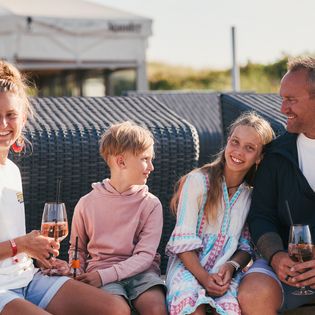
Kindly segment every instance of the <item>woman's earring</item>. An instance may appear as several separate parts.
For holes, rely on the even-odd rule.
[[[16,153],[20,153],[24,149],[25,143],[24,138],[20,136],[15,142],[16,143],[13,143],[11,147],[14,152]]]

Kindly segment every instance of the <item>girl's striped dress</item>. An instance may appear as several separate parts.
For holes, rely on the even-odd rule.
[[[221,265],[227,261],[238,248],[251,253],[248,229],[244,226],[250,204],[251,189],[245,184],[241,184],[233,197],[229,199],[225,180],[222,185],[223,195],[216,223],[208,222],[204,214],[204,207],[209,187],[208,176],[200,171],[195,171],[188,175],[182,189],[177,214],[177,222],[166,248],[166,252],[169,258],[166,281],[168,291],[167,298],[168,310],[171,315],[184,314],[192,314],[200,304],[206,304],[216,309],[217,314],[228,315],[241,314],[236,297],[238,287],[242,274],[241,270],[234,275],[229,289],[226,294],[221,297],[210,297],[192,274],[186,269],[181,261],[177,256],[178,253],[195,250],[198,254],[202,266],[210,273],[216,273]]]

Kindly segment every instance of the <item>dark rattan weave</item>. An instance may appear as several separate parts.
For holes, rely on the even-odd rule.
[[[226,139],[227,132],[227,128],[231,123],[234,120],[244,111],[254,110],[257,112],[269,121],[276,134],[279,135],[285,132],[286,118],[280,111],[281,103],[281,99],[279,95],[273,94],[266,94],[244,93],[232,93],[230,94],[221,94],[222,117],[224,134],[224,138]]]
[[[26,223],[28,231],[40,228],[42,212],[45,201],[51,201],[56,199],[56,184],[58,178],[62,178],[61,198],[66,204],[68,216],[71,223],[74,207],[80,197],[90,191],[92,182],[100,181],[109,175],[108,168],[99,156],[98,149],[98,142],[101,134],[113,123],[127,120],[131,120],[146,127],[152,131],[156,140],[155,150],[156,156],[154,162],[155,170],[151,175],[148,182],[151,192],[159,197],[163,205],[164,211],[164,225],[162,238],[159,250],[164,257],[164,247],[174,226],[174,219],[169,211],[169,203],[173,190],[174,184],[179,177],[197,166],[198,156],[198,137],[195,128],[155,99],[149,98],[110,97],[100,98],[33,98],[32,102],[35,112],[34,118],[30,119],[26,127],[26,137],[33,143],[33,155],[15,161],[20,165],[22,173],[26,211]],[[67,258],[68,238],[61,243],[61,258]],[[165,256],[162,260],[162,269],[165,273],[166,261]]]
[[[220,103],[219,94],[214,92],[204,92],[200,91],[196,92],[170,91],[157,91],[139,92],[129,91],[128,95],[133,96],[146,95],[150,95],[156,98],[163,103],[169,108],[185,119],[196,127],[199,136],[200,146],[199,166],[209,162],[217,152],[221,149],[223,140],[222,133],[222,127]]]

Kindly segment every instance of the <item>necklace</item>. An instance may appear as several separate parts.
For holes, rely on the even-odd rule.
[[[228,190],[239,187],[241,184],[240,182],[240,184],[233,186],[227,187]]]

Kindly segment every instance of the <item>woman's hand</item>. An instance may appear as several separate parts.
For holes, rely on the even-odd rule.
[[[15,241],[17,245],[18,253],[24,252],[31,257],[37,260],[46,268],[52,268],[52,264],[49,259],[53,256],[58,256],[59,252],[60,244],[52,239],[47,237],[41,236],[40,231],[34,230],[33,231],[23,236],[16,238]]]
[[[102,286],[102,281],[100,276],[98,272],[97,271],[93,271],[95,272],[85,273],[80,275],[76,277],[76,280],[83,282],[98,288]]]
[[[233,276],[235,269],[232,264],[226,263],[220,267],[218,274],[222,279],[223,284],[228,284],[230,285],[231,280]]]
[[[51,276],[57,276],[55,275],[62,276],[70,276],[72,275],[70,266],[69,265],[66,261],[59,259],[57,259],[53,257],[53,258],[50,259],[50,264],[51,262],[52,266],[51,268],[45,268],[44,266],[40,266],[43,274]]]

